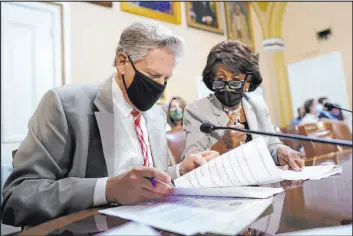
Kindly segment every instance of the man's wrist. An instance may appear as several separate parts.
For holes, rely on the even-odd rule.
[[[111,191],[110,188],[111,188],[111,184],[115,185],[113,184],[115,183],[111,183],[114,181],[111,176],[110,179],[109,177],[106,184],[105,193],[106,199],[108,204],[110,205],[114,205],[118,203],[116,199],[112,199],[110,196],[109,192]]]
[[[106,189],[107,185],[108,177],[104,177],[97,180],[94,191],[93,204],[95,206],[103,205],[107,204],[106,193]]]

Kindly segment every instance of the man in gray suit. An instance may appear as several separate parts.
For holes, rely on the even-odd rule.
[[[171,76],[177,59],[181,56],[183,49],[183,41],[161,26],[153,23],[134,23],[123,31],[117,48],[114,63],[117,72],[98,86],[82,85],[71,85],[53,89],[45,94],[29,123],[29,133],[20,146],[13,160],[14,170],[5,183],[3,194],[2,215],[3,223],[18,226],[32,226],[66,214],[105,204],[132,204],[148,200],[162,198],[172,192],[171,181],[201,165],[219,154],[215,152],[206,152],[188,155],[180,164],[168,167],[168,149],[165,129],[166,117],[162,109],[155,104],[164,90],[168,80]]]

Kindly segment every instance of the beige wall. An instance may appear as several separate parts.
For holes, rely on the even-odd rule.
[[[148,18],[120,11],[120,3],[114,3],[113,9],[103,7],[89,3],[75,2],[70,2],[71,42],[71,77],[72,83],[96,83],[110,75],[115,70],[112,66],[115,50],[120,34],[125,27],[135,21],[142,20]],[[182,25],[176,25],[163,22],[159,22],[172,30],[176,34],[184,38],[186,42],[185,56],[176,67],[173,77],[168,85],[168,93],[169,97],[178,95],[190,102],[196,98],[196,86],[195,77],[201,74],[206,62],[207,55],[212,46],[226,39],[226,35],[220,35],[191,28],[187,26],[184,3],[181,3]],[[262,44],[262,31],[259,21],[255,16],[254,12],[251,8],[253,19],[254,28],[255,48],[260,54],[260,68],[264,76],[264,82],[265,96],[272,99],[274,95],[266,87],[270,86],[266,81],[266,76],[267,72],[265,60],[261,60],[261,55],[263,51]]]
[[[116,47],[122,30],[134,21],[148,19],[137,15],[120,11],[120,3],[114,3],[113,9],[99,6],[94,4],[78,2],[70,2],[71,32],[71,77],[72,83],[96,83],[108,77],[115,70],[112,66]],[[207,55],[212,46],[224,40],[226,36],[187,27],[186,23],[185,8],[184,3],[181,3],[182,17],[182,24],[178,25],[161,22],[160,23],[170,28],[175,34],[184,38],[186,42],[185,56],[176,67],[174,74],[167,88],[169,96],[179,95],[189,102],[196,98],[196,76],[201,75],[203,69],[205,65]]]
[[[351,107],[352,91],[352,12],[351,3],[337,3],[313,2],[309,3],[297,2],[289,2],[284,15],[283,28],[283,36],[286,45],[285,52],[285,62],[288,64],[337,50],[341,51],[343,59],[347,88]],[[120,3],[114,3],[113,9],[99,6],[94,4],[79,2],[70,2],[71,34],[71,77],[72,83],[96,83],[104,79],[114,71],[112,64],[114,53],[120,34],[125,27],[135,21],[149,19],[133,14],[120,11]],[[190,102],[196,98],[196,86],[195,77],[201,74],[210,48],[219,42],[226,39],[226,35],[220,35],[191,28],[186,25],[185,4],[181,3],[182,25],[177,25],[160,22],[171,29],[176,34],[184,38],[186,42],[185,56],[175,69],[173,77],[168,85],[168,91],[169,97],[178,95]],[[279,120],[279,107],[270,102],[278,99],[277,94],[274,90],[276,86],[270,76],[274,74],[267,65],[268,58],[262,47],[263,36],[259,20],[255,16],[254,11],[252,10],[255,45],[255,49],[260,53],[260,69],[264,79],[263,85],[271,116],[274,121]],[[328,41],[318,42],[316,38],[316,31],[328,26],[332,27],[333,35]]]
[[[340,51],[342,56],[344,72],[346,80],[346,86],[349,99],[350,108],[352,108],[352,2],[289,2],[287,5],[282,26],[283,36],[285,43],[285,58],[286,64],[288,64],[304,60],[308,58],[314,57],[334,51]],[[317,41],[316,32],[331,26],[332,32],[331,37],[327,40]]]

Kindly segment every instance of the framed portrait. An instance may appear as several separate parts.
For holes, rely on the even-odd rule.
[[[97,1],[91,1],[90,3],[96,4],[101,6],[108,7],[112,7],[113,6],[113,2],[109,2]]]
[[[155,1],[136,1],[134,2],[121,2],[121,10],[127,12],[147,17],[158,20],[176,24],[180,24],[181,22],[180,2],[166,1],[161,2]]]
[[[224,34],[224,32],[220,15],[220,2],[195,1],[193,2],[185,2],[187,19],[187,23],[189,27],[191,27],[220,34]]]
[[[251,16],[250,7],[250,2],[244,2],[238,1],[240,2],[225,2],[226,21],[227,27],[227,32],[228,32],[227,36],[229,40],[238,40],[246,44],[254,49],[253,33]]]

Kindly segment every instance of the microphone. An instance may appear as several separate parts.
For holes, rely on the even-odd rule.
[[[246,133],[247,134],[255,134],[268,136],[279,137],[285,139],[293,139],[297,140],[315,142],[328,144],[344,146],[352,147],[352,143],[351,141],[341,140],[330,140],[322,138],[317,138],[300,135],[292,134],[285,134],[273,133],[243,129],[232,127],[225,126],[225,127],[221,126],[217,126],[213,124],[210,122],[204,122],[200,127],[200,131],[207,134],[211,134],[214,130],[228,130],[226,129],[234,130]]]
[[[336,108],[342,110],[352,113],[352,111],[344,108],[342,108],[329,102],[325,102],[323,106],[327,108],[329,110],[333,109],[331,108]]]

